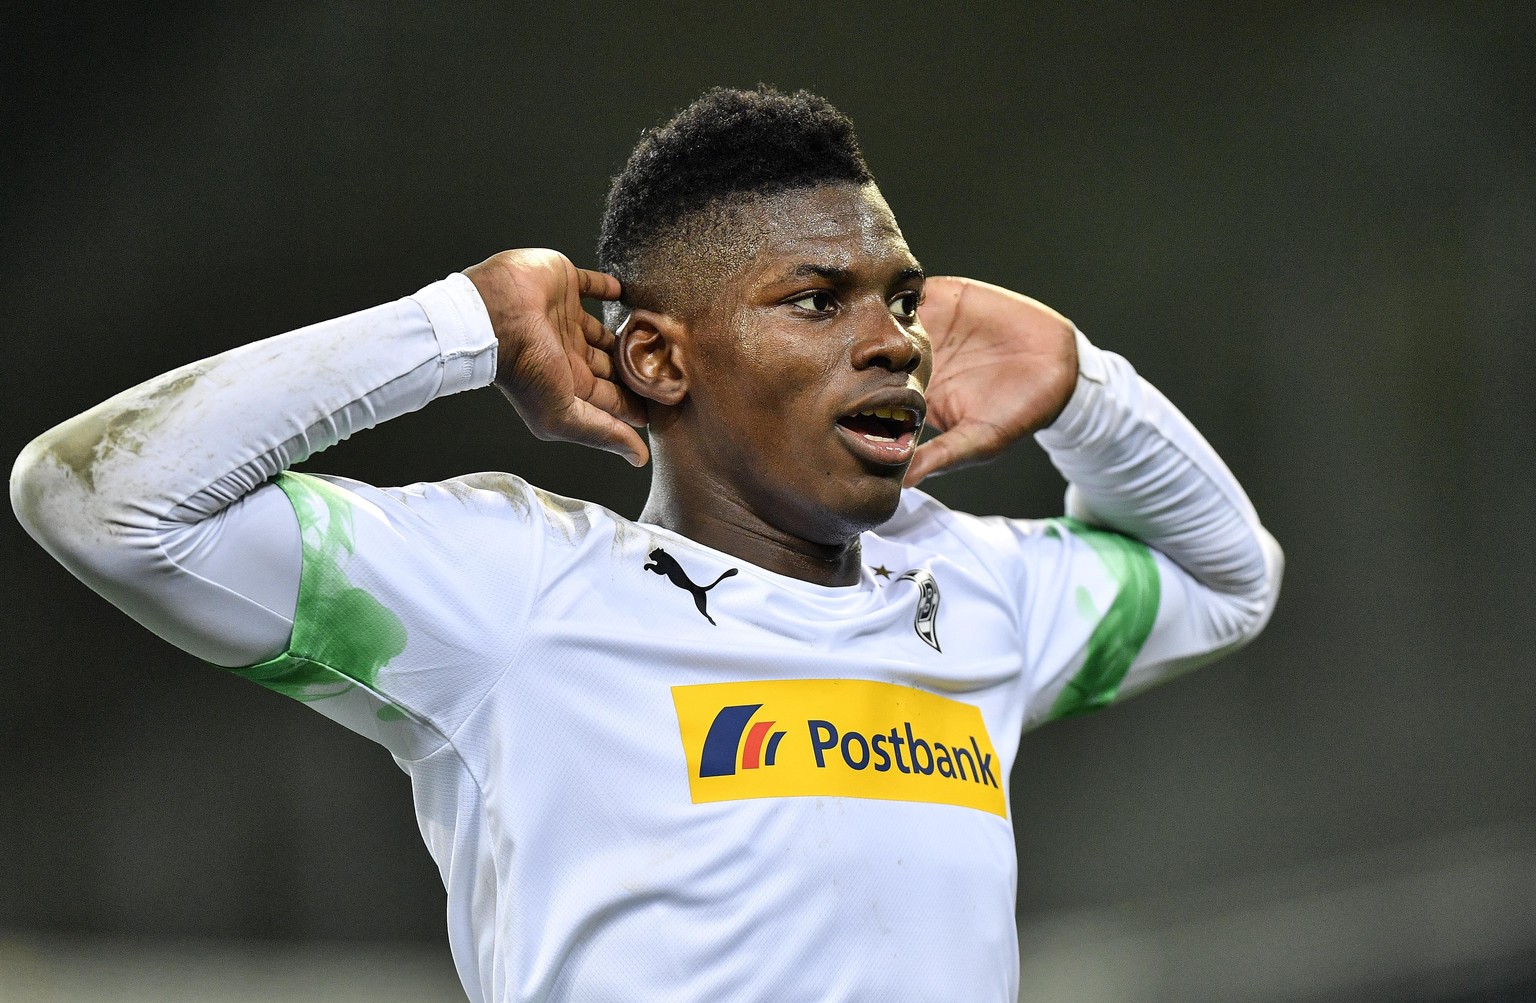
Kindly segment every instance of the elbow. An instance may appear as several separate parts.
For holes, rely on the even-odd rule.
[[[1230,576],[1221,586],[1206,583],[1208,601],[1200,629],[1208,644],[1208,650],[1222,654],[1237,650],[1255,639],[1268,624],[1278,600],[1284,567],[1284,554],[1278,542],[1261,526],[1255,526],[1253,542],[1257,544],[1258,554],[1250,552],[1243,558],[1243,574]]]
[[[1257,530],[1257,541],[1262,555],[1263,573],[1247,598],[1246,613],[1238,630],[1238,644],[1245,644],[1257,637],[1268,623],[1278,601],[1284,569],[1284,554],[1279,542],[1261,525]]]
[[[1277,540],[1265,529],[1260,527],[1259,531],[1260,545],[1264,552],[1265,570],[1265,590],[1264,594],[1265,608],[1264,620],[1266,623],[1278,599],[1284,571],[1285,558],[1283,550]]]
[[[15,460],[10,475],[9,486],[11,506],[18,520],[30,535],[41,542],[49,524],[48,514],[51,498],[55,493],[58,474],[50,457],[47,442],[48,436],[44,435],[28,444]]]
[[[15,459],[9,481],[10,501],[17,519],[32,537],[52,555],[73,570],[77,565],[90,563],[90,555],[109,543],[113,533],[111,513],[103,509],[104,500],[95,490],[94,471],[99,435],[94,435],[86,414],[52,429],[30,442]]]
[[[122,584],[142,577],[146,567],[145,544],[154,544],[149,535],[134,531],[133,505],[117,492],[99,490],[91,466],[96,460],[95,440],[89,440],[87,448],[75,449],[82,440],[78,417],[38,437],[24,448],[12,466],[9,485],[11,504],[16,517],[31,537],[58,563],[93,590],[110,597]]]

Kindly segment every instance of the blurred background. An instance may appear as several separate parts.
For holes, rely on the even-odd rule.
[[[119,389],[196,357],[400,296],[507,246],[548,245],[590,262],[603,192],[640,132],[712,84],[810,87],[848,111],[910,243],[930,272],[968,274],[1030,293],[1070,315],[1098,344],[1123,354],[1190,415],[1235,470],[1288,555],[1284,593],[1268,633],[1235,657],[1116,708],[1026,735],[1012,783],[1024,1000],[1536,1000],[1536,260],[1536,7],[1528,3],[1223,5],[1171,15],[1142,3],[930,5],[819,3],[710,6],[302,4],[121,6],[108,15],[43,4],[1,14],[0,455]],[[55,566],[9,517],[0,521],[8,663],[0,709],[0,1000],[462,1000],[446,951],[443,889],[416,830],[407,780],[384,752],[294,703],[193,661],[137,627]],[[384,484],[508,468],[547,488],[639,514],[647,478],[611,456],[533,442],[494,391],[458,396],[345,443],[308,464]],[[1060,512],[1061,480],[1028,442],[991,467],[929,482],[936,495],[972,511],[1038,516]]]

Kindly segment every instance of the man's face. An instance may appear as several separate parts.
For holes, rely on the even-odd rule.
[[[720,287],[708,307],[690,324],[689,423],[696,438],[693,451],[728,495],[725,504],[738,504],[775,529],[818,544],[839,545],[890,518],[897,504],[902,476],[911,458],[925,413],[923,394],[931,372],[931,350],[916,314],[924,278],[878,188],[872,185],[824,185],[767,198],[745,224],[762,229],[761,249]]]

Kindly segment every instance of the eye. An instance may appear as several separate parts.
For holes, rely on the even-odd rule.
[[[790,301],[791,305],[817,313],[826,313],[830,311],[835,302],[834,296],[826,290],[815,290]]]
[[[889,308],[893,315],[902,320],[915,320],[921,300],[921,295],[914,291],[908,291],[900,294],[891,300]]]

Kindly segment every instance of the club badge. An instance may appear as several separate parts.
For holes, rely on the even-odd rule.
[[[934,577],[927,570],[915,569],[910,570],[899,576],[898,581],[912,581],[919,589],[918,603],[914,619],[914,630],[921,639],[937,651],[941,651],[936,632],[936,623],[940,600],[940,593]]]

